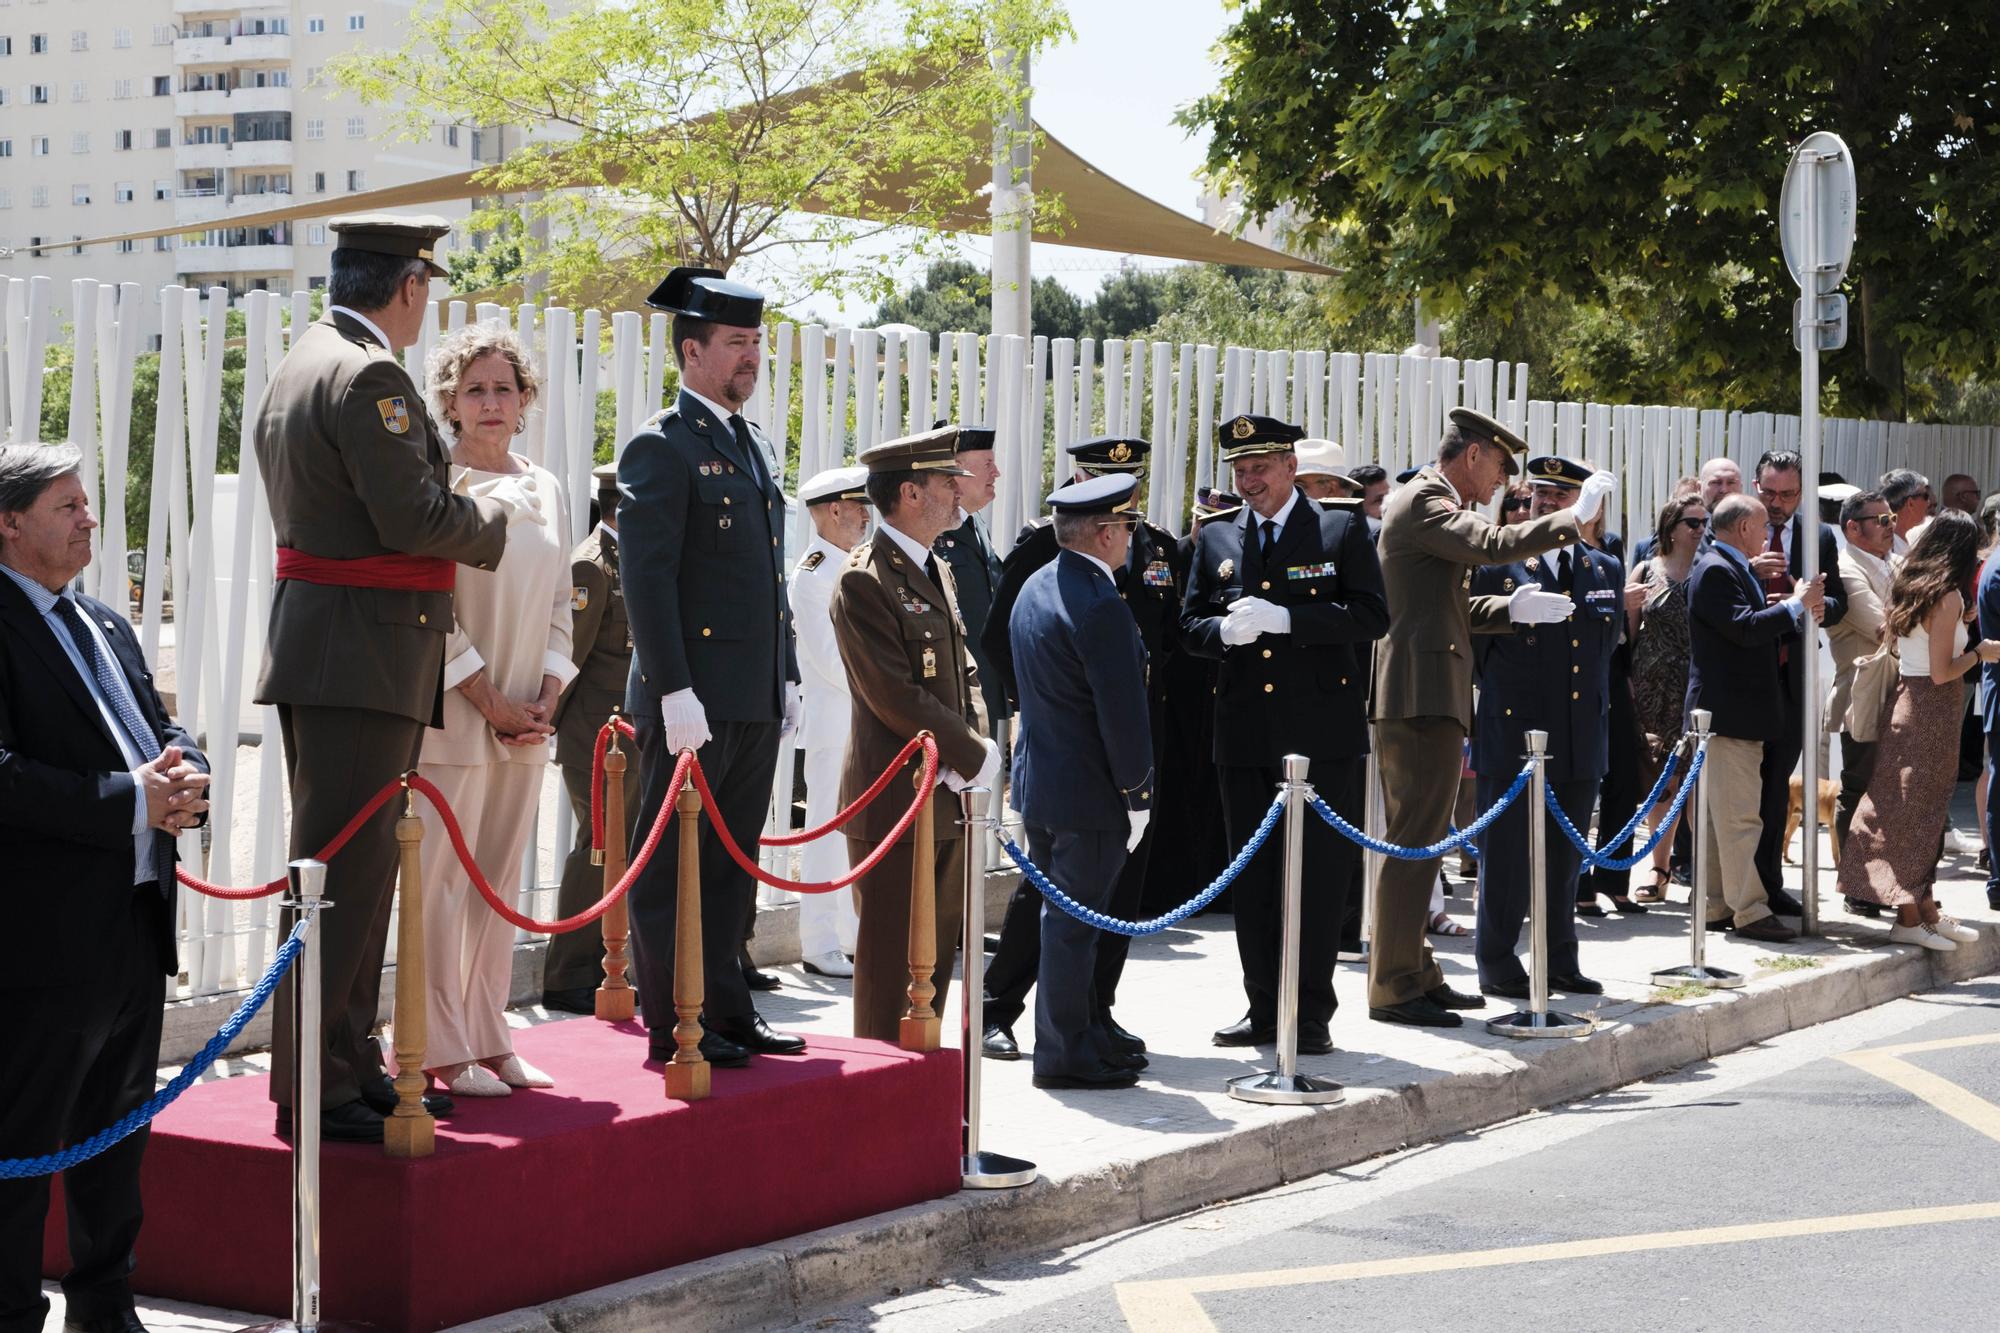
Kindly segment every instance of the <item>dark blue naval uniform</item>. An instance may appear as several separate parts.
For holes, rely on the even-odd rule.
[[[1588,836],[1590,816],[1607,769],[1611,657],[1621,637],[1623,572],[1617,560],[1602,552],[1580,546],[1507,564],[1483,567],[1472,573],[1471,595],[1505,597],[1527,582],[1570,595],[1577,608],[1564,623],[1514,626],[1508,634],[1474,637],[1478,693],[1472,745],[1477,807],[1483,812],[1499,799],[1521,769],[1527,750],[1525,732],[1537,729],[1548,732],[1546,773],[1549,790],[1575,825]],[[1527,973],[1516,953],[1529,905],[1529,795],[1527,791],[1481,836],[1476,952],[1481,985],[1525,983]],[[1579,975],[1574,905],[1581,857],[1549,813],[1544,812],[1550,974],[1563,977]],[[1565,555],[1574,564],[1567,584],[1560,574]]]
[[[656,818],[677,757],[665,751],[660,724],[662,697],[691,686],[703,706],[713,738],[697,752],[721,817],[741,848],[755,848],[770,797],[782,719],[785,682],[800,680],[785,582],[782,542],[785,501],[772,476],[764,436],[738,415],[734,427],[685,391],[676,403],[632,437],[619,465],[621,570],[634,652],[624,706],[635,722],[641,754],[641,804],[633,820],[635,852]],[[706,1015],[711,1022],[735,1022],[754,1012],[738,954],[756,906],[752,881],[709,836],[703,840],[700,859]],[[674,963],[678,824],[671,820],[660,845],[630,892],[635,982],[643,994],[670,997]],[[647,1006],[646,1022],[664,1037],[676,1021],[671,1004]]]
[[[1024,582],[1009,621],[1022,730],[1013,779],[1013,797],[1026,825],[1031,856],[1058,886],[1087,906],[1110,911],[1127,855],[1128,812],[1152,808],[1153,754],[1146,696],[1146,655],[1140,635],[1110,576],[1086,556],[1065,550]],[[1096,955],[1107,936],[1046,905],[1040,913],[1034,1061],[1037,1076],[1087,1074],[1105,1066],[1113,1050],[1105,1011],[1096,1003]]]

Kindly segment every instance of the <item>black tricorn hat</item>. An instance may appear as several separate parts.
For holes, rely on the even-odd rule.
[[[754,328],[761,324],[765,298],[761,292],[744,284],[732,281],[720,270],[684,266],[675,268],[647,299],[648,306],[674,314],[731,326]]]
[[[992,450],[996,447],[997,429],[966,425],[958,425],[955,446],[955,452]],[[953,425],[949,420],[940,418],[934,424],[934,429],[943,429]]]

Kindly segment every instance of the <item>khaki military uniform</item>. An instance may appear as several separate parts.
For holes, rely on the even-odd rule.
[[[258,413],[255,444],[278,547],[338,561],[407,553],[493,568],[505,547],[506,517],[497,502],[451,494],[448,453],[402,363],[358,321],[334,312],[305,329],[276,370]],[[453,621],[451,593],[277,581],[256,701],[278,706],[293,807],[290,855],[313,856],[385,782],[416,765],[424,727],[441,725],[443,654]],[[392,801],[329,864],[324,896],[337,907],[320,918],[323,975],[323,1106],[351,1102],[385,1077],[372,1037],[398,857],[393,828],[401,805]],[[290,988],[282,989],[276,1011],[272,1096],[286,1105],[293,1087]]]
[[[1579,542],[1576,512],[1565,510],[1510,527],[1495,524],[1461,501],[1453,485],[1431,466],[1391,495],[1385,507],[1378,548],[1391,619],[1377,650],[1372,708],[1385,802],[1387,841],[1402,846],[1426,846],[1447,836],[1462,768],[1464,743],[1472,723],[1473,633],[1506,633],[1510,628],[1506,597],[1469,595],[1473,567],[1510,562]],[[1387,1006],[1409,1002],[1444,983],[1425,936],[1431,892],[1441,860],[1408,861],[1390,858],[1380,870],[1370,961],[1370,1005]]]
[[[853,718],[839,792],[842,807],[859,798],[910,739],[926,729],[936,737],[941,773],[931,804],[936,855],[937,1009],[943,1011],[962,919],[963,872],[958,799],[942,783],[943,768],[968,776],[978,773],[987,757],[977,725],[976,678],[971,670],[949,565],[938,562],[939,585],[882,530],[850,554],[834,591],[830,611],[853,702]],[[894,1041],[906,1006],[913,831],[905,834],[856,886],[860,921],[854,980],[854,1032],[857,1037]],[[860,864],[890,832],[913,795],[907,781],[896,781],[846,826],[851,864]]]
[[[617,532],[599,525],[572,554],[572,654],[580,672],[558,701],[555,716],[557,758],[577,831],[560,880],[557,915],[565,918],[589,908],[602,894],[602,868],[591,864],[591,781],[596,740],[600,728],[623,703],[633,650],[620,579]],[[595,923],[551,937],[545,968],[544,990],[596,987],[602,977],[602,931]],[[620,740],[628,761],[623,783],[625,827],[605,830],[605,845],[624,845],[641,797],[637,748],[630,740]]]

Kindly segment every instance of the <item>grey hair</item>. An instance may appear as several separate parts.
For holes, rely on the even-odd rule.
[[[331,258],[326,303],[366,313],[382,309],[389,305],[407,281],[420,276],[429,281],[430,267],[427,261],[412,257],[389,255],[355,249],[335,249]]]
[[[1097,524],[1095,515],[1067,513],[1058,513],[1053,516],[1054,535],[1059,546],[1072,549],[1082,546],[1088,541]]]
[[[1912,494],[1929,487],[1928,478],[1911,469],[1897,468],[1883,474],[1879,488],[1885,501],[1889,504],[1892,510],[1899,510]]]
[[[82,460],[81,450],[67,442],[54,444],[26,443],[0,445],[0,513],[20,513],[32,507],[54,482],[65,476],[80,472]]]
[[[1710,528],[1717,533],[1732,529],[1755,514],[1756,510],[1762,507],[1761,502],[1756,497],[1741,493],[1735,493],[1722,498],[1711,511]]]

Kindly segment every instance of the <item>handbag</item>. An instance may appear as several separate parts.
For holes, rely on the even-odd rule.
[[[1869,744],[1878,742],[1900,669],[1895,640],[1887,638],[1874,654],[1856,661],[1843,729],[1858,742]]]

